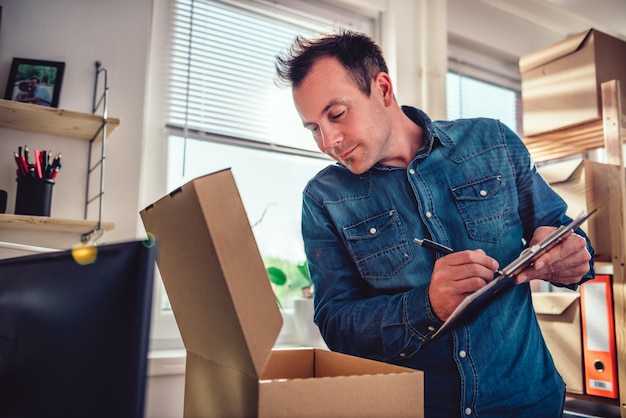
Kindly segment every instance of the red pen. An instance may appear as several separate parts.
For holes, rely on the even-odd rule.
[[[16,162],[17,167],[17,171],[16,173],[17,177],[21,177],[26,175],[27,171],[25,171],[25,170],[20,157],[17,153],[14,153],[14,157]]]
[[[40,157],[39,152],[36,148],[34,151],[35,163],[36,172],[38,177],[38,178],[42,179],[41,161]]]
[[[25,175],[27,175],[29,171],[28,166],[28,165],[24,156],[25,155],[20,155],[19,158],[24,174]]]

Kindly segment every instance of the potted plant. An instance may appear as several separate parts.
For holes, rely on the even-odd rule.
[[[305,346],[326,348],[318,328],[313,321],[314,306],[313,305],[313,285],[306,262],[295,264],[284,261],[278,262],[276,260],[268,267],[266,268],[270,282],[274,285],[277,301],[284,314],[286,311],[285,306],[288,301],[293,303],[293,323],[298,341],[298,345]]]
[[[266,266],[266,270],[270,281],[274,286],[276,296],[279,307],[283,308],[285,299],[305,298],[312,299],[313,295],[313,284],[311,280],[306,261],[301,263],[296,264],[285,260],[275,259],[270,259],[265,262]]]

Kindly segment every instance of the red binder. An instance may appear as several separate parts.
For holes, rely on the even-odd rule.
[[[615,330],[611,276],[605,275],[597,275],[595,279],[585,283],[580,287],[581,299],[581,322],[583,334],[583,356],[585,379],[586,394],[616,399],[618,398],[617,362],[616,353]]]

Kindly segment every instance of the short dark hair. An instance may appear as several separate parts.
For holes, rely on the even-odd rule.
[[[371,83],[376,74],[383,72],[388,73],[388,68],[380,48],[370,37],[365,34],[345,29],[341,29],[336,32],[322,35],[316,38],[307,38],[300,36],[296,37],[290,48],[281,55],[276,56],[275,68],[278,79],[283,84],[297,88],[301,83],[317,60],[323,57],[330,57],[335,58],[347,69],[350,76],[360,90],[369,97],[371,93]]]

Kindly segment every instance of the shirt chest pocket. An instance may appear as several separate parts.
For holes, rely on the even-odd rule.
[[[350,253],[362,277],[369,280],[380,280],[389,279],[412,259],[406,234],[395,210],[390,210],[361,221],[356,224],[342,228]]]
[[[494,175],[450,188],[457,207],[469,234],[472,239],[488,242],[497,243],[509,226],[508,215],[508,202],[505,184],[502,175]]]

